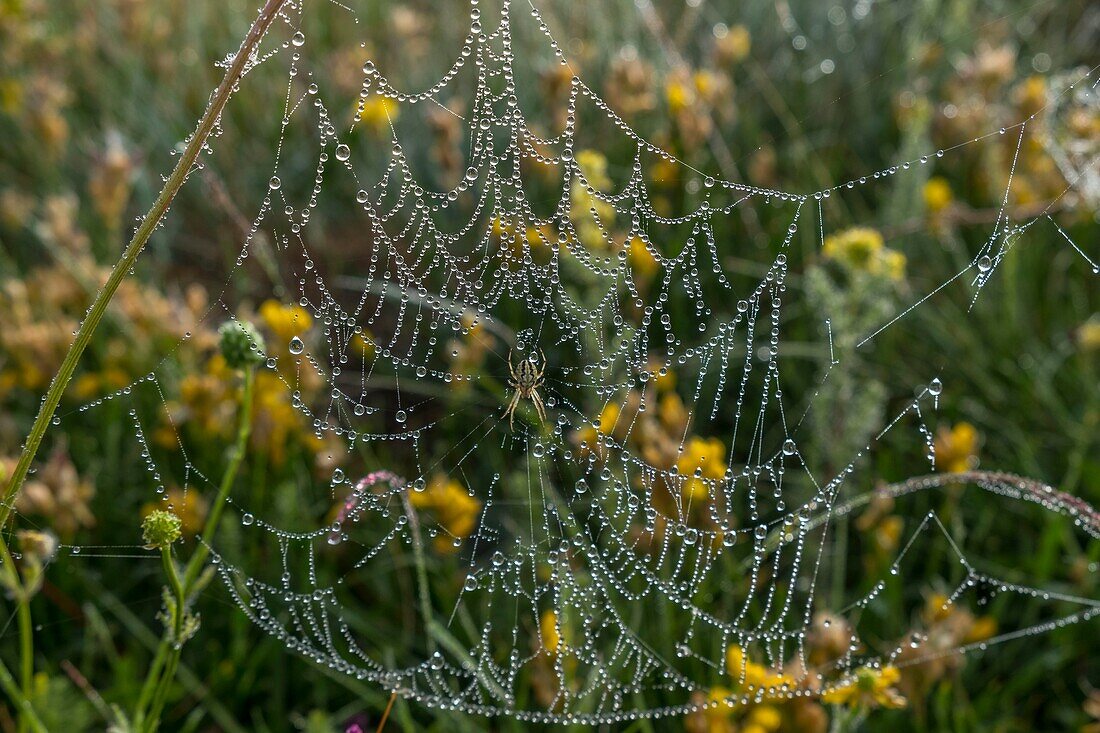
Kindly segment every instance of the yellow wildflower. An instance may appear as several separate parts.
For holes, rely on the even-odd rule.
[[[396,100],[380,95],[373,95],[362,101],[358,119],[365,124],[371,131],[378,133],[388,131],[391,122],[397,121],[400,114],[399,104]]]
[[[741,729],[741,733],[772,733],[780,728],[782,724],[782,717],[779,709],[772,705],[756,705],[750,711]]]
[[[904,708],[908,702],[894,687],[900,680],[900,673],[896,667],[888,666],[880,669],[865,667],[858,670],[854,678],[822,694],[822,701],[832,704],[871,708],[877,707],[894,708]]]
[[[620,427],[618,423],[621,412],[620,404],[610,401],[601,411],[598,421],[598,427],[591,425],[578,429],[574,434],[574,442],[581,447],[583,454],[592,451],[602,460],[606,453],[606,445],[601,436],[610,436]]]
[[[291,339],[296,336],[300,337],[312,327],[313,321],[312,317],[306,309],[300,306],[291,304],[283,304],[273,299],[265,301],[260,307],[259,314],[277,346],[272,350],[279,350],[287,347]]]
[[[880,254],[884,247],[882,235],[876,230],[865,227],[854,227],[836,234],[828,236],[824,239],[823,252],[824,257],[840,262],[853,269],[860,270],[869,270]]]
[[[478,515],[482,505],[478,499],[470,495],[466,489],[457,481],[437,473],[422,492],[413,491],[409,493],[410,502],[414,508],[431,511],[438,525],[444,530],[444,534],[436,537],[433,544],[437,551],[444,554],[455,552],[454,540],[468,537],[476,527]]]
[[[674,433],[678,431],[687,423],[687,410],[678,394],[670,391],[661,397],[658,408],[659,419],[666,429]]]
[[[253,429],[250,441],[254,449],[267,455],[273,464],[280,465],[285,461],[288,446],[294,444],[292,438],[304,433],[303,415],[294,407],[287,389],[277,375],[269,370],[262,370],[256,374],[254,406],[253,407]]]
[[[676,114],[687,108],[691,103],[692,99],[690,90],[683,82],[677,79],[672,79],[667,83],[665,92],[667,105],[671,113]]]
[[[374,338],[372,333],[364,328],[363,332],[353,334],[349,344],[351,353],[361,357],[365,360],[369,360],[374,356],[376,349]]]
[[[750,660],[743,649],[737,645],[731,645],[727,650],[726,654],[727,672],[731,678],[740,683],[742,689],[748,692],[756,690],[772,691],[784,687],[791,688],[795,687],[795,682],[791,677],[774,671],[763,665]]]
[[[605,156],[597,151],[588,149],[583,149],[576,154],[576,162],[589,185],[599,190],[607,190],[613,184],[607,174],[607,160]]]
[[[881,520],[875,528],[873,535],[876,547],[883,553],[892,553],[898,546],[904,524],[903,519],[897,515],[889,515]]]
[[[836,262],[851,272],[862,272],[874,275],[884,275],[895,282],[904,276],[906,259],[903,254],[885,247],[882,235],[875,229],[864,227],[854,227],[825,238],[822,253],[825,258]]]
[[[976,466],[978,461],[977,454],[979,435],[975,427],[968,422],[961,422],[949,429],[941,428],[937,433],[934,442],[936,469],[952,473],[968,471]]]
[[[926,600],[924,609],[922,614],[926,622],[930,624],[945,620],[951,616],[953,607],[947,596],[941,593],[931,593]]]
[[[1077,328],[1077,338],[1078,344],[1081,350],[1086,353],[1100,351],[1100,317],[1094,317]]]
[[[705,70],[698,70],[693,74],[692,79],[695,90],[698,96],[702,99],[710,101],[719,86],[719,82],[713,73]]]
[[[562,641],[560,631],[559,633],[558,615],[552,610],[548,610],[541,613],[539,624],[539,631],[542,642],[542,646],[548,654],[555,655],[560,647]]]
[[[726,472],[724,444],[717,438],[704,439],[697,437],[692,437],[678,459],[676,465],[680,475],[686,478],[681,490],[683,497],[697,502],[709,498],[709,488],[703,479],[714,481],[722,479]]]
[[[974,620],[966,634],[964,635],[963,642],[967,644],[975,643],[987,640],[996,634],[998,629],[998,625],[996,619],[990,616],[982,616]]]
[[[654,276],[660,267],[657,260],[640,237],[634,236],[628,241],[628,260],[636,279],[648,280]]]
[[[742,61],[749,55],[751,48],[751,35],[748,29],[743,25],[735,25],[726,29],[724,33],[717,38],[715,44],[715,54],[718,60],[727,63],[737,63]]]
[[[946,179],[938,176],[932,176],[925,184],[923,188],[923,197],[925,205],[930,214],[936,215],[942,212],[951,204],[953,197],[951,188]]]

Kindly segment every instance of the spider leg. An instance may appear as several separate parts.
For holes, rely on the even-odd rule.
[[[531,394],[531,398],[541,422],[546,423],[546,417],[544,405],[540,394],[534,389]]]
[[[510,429],[514,429],[514,413],[518,404],[520,392],[519,392],[518,388],[513,394],[505,413],[509,416]]]
[[[513,380],[518,379],[515,369],[513,365],[513,352],[510,347],[508,355],[508,363],[510,375]]]

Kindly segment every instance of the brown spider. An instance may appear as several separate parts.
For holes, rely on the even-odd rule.
[[[513,365],[511,348],[508,357],[509,368],[511,377],[508,382],[509,386],[515,389],[505,413],[509,418],[510,428],[514,429],[514,413],[521,399],[529,399],[534,406],[540,420],[545,422],[546,418],[544,405],[537,388],[542,387],[546,361],[545,354],[539,349],[541,364],[530,358],[522,359],[517,366]]]

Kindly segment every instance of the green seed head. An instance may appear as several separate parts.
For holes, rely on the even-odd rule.
[[[168,511],[158,510],[150,513],[142,522],[143,539],[146,545],[151,548],[162,549],[167,547],[180,538],[182,522],[178,516]]]
[[[262,336],[250,322],[234,320],[225,322],[219,329],[220,339],[220,350],[228,365],[235,369],[243,369],[259,363],[263,359],[264,343]]]

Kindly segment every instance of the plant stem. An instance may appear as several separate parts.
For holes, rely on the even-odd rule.
[[[165,695],[175,676],[181,656],[183,643],[183,628],[186,611],[186,600],[183,588],[172,557],[170,546],[161,549],[162,561],[176,604],[173,622],[173,632],[168,644],[169,652],[168,661],[154,695],[148,718],[147,730],[152,733],[157,729],[161,712],[165,701]]]
[[[254,368],[250,367],[244,371],[244,387],[239,417],[238,430],[230,461],[223,475],[217,496],[211,506],[211,510],[202,532],[202,541],[196,548],[186,567],[183,582],[184,593],[188,596],[192,594],[195,584],[209,554],[209,549],[217,530],[224,507],[246,452],[248,440],[251,432],[253,399],[255,376]]]
[[[189,175],[221,113],[245,71],[250,58],[286,0],[267,0],[234,57],[170,176],[93,302],[49,387],[0,502],[0,528],[4,527],[9,518],[16,497],[23,484],[58,405],[82,355],[104,315],[121,282],[128,274]]]
[[[168,549],[162,550],[162,560],[177,606],[174,622],[174,632],[171,639],[166,633],[162,638],[136,708],[134,719],[140,730],[152,733],[157,730],[166,695],[178,668],[182,651],[182,630],[187,606],[191,603],[197,581],[209,554],[209,545],[216,533],[226,501],[231,491],[247,449],[248,440],[251,432],[255,377],[255,368],[249,367],[244,372],[244,384],[238,419],[238,430],[230,458],[222,477],[217,495],[202,531],[203,542],[199,544],[187,564],[181,581]],[[148,716],[144,713],[147,702],[150,704]]]
[[[33,694],[33,628],[30,607],[30,598],[24,592],[17,600],[17,611],[20,641],[21,679],[22,691],[28,707]],[[29,722],[24,714],[19,716],[19,729],[22,733],[29,729]]]
[[[38,717],[31,704],[2,660],[0,660],[0,689],[4,690],[15,704],[21,723],[25,723],[36,733],[49,733]]]
[[[174,616],[174,632],[177,643],[182,635],[184,614],[184,595],[182,586],[171,555],[171,548],[167,546],[161,549],[162,563],[177,605],[176,612]]]

